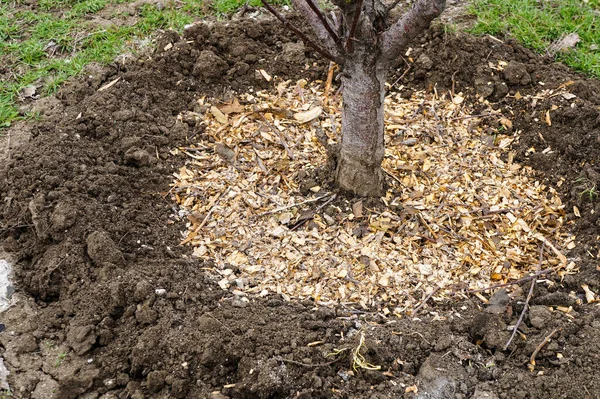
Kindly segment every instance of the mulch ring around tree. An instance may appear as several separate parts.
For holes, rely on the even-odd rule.
[[[181,38],[169,32],[156,42],[156,51],[131,63],[92,74],[65,87],[56,97],[34,104],[43,115],[42,121],[14,126],[11,137],[32,135],[28,143],[11,147],[0,185],[3,207],[0,229],[4,249],[15,258],[16,301],[1,317],[0,350],[13,396],[27,398],[154,398],[421,397],[580,398],[600,396],[596,366],[600,358],[600,322],[598,318],[600,206],[596,191],[600,184],[600,82],[580,76],[511,42],[489,37],[451,36],[434,27],[399,62],[396,77],[390,81],[387,170],[389,190],[385,198],[361,201],[336,194],[327,179],[326,146],[335,144],[336,84],[327,89],[329,67],[275,22],[244,19],[226,24],[194,25]],[[509,347],[505,349],[532,285],[530,275],[540,269],[551,269],[537,276],[527,313]],[[406,268],[391,265],[395,249]],[[524,276],[521,285],[498,286]],[[470,292],[497,285],[492,291]]]

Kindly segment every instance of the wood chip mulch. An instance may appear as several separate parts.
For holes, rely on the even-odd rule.
[[[370,208],[365,201],[343,199],[315,183],[307,190],[301,190],[315,169],[325,166],[326,157],[325,140],[331,145],[340,139],[341,96],[325,82],[274,81],[274,90],[240,94],[227,103],[205,98],[198,100],[206,113],[182,113],[178,119],[195,118],[205,126],[204,133],[192,139],[193,144],[175,149],[171,153],[188,157],[186,164],[175,174],[171,194],[180,207],[179,217],[187,218],[187,230],[182,233],[182,244],[193,246],[193,256],[212,262],[210,270],[221,289],[232,291],[240,297],[281,295],[285,299],[312,299],[319,306],[339,305],[398,314],[408,312],[434,291],[434,302],[456,294],[455,286],[474,290],[524,277],[536,271],[540,246],[544,241],[547,254],[541,268],[555,268],[559,275],[575,272],[576,266],[561,253],[574,247],[574,237],[565,233],[564,207],[555,189],[542,184],[530,168],[513,162],[512,143],[519,140],[519,131],[512,132],[512,123],[482,99],[466,100],[462,93],[417,92],[408,100],[393,91],[386,99],[386,153],[383,165],[390,185],[380,207]],[[491,136],[482,121],[497,120],[496,134]],[[265,79],[273,79],[261,70]]]

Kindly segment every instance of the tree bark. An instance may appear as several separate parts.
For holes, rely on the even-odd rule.
[[[343,86],[342,139],[337,161],[335,180],[339,188],[347,192],[361,196],[381,196],[384,192],[384,177],[381,165],[384,155],[384,109],[385,87],[387,72],[385,68],[381,68],[376,61],[376,56],[363,53],[356,55],[346,62],[344,74],[342,78]]]

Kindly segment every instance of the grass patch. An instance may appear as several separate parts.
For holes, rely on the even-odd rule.
[[[600,0],[475,0],[471,7],[471,11],[478,19],[477,24],[470,31],[475,34],[511,35],[528,47],[542,53],[546,52],[549,46],[555,41],[570,33],[577,33],[582,41],[573,50],[558,54],[557,58],[573,68],[595,77],[600,77]]]
[[[19,0],[0,0],[0,128],[9,126],[13,120],[30,117],[19,112],[20,93],[28,86],[34,85],[39,95],[52,94],[65,82],[82,72],[86,65],[93,62],[108,63],[127,48],[132,48],[136,39],[146,37],[158,29],[172,28],[179,31],[186,25],[208,13],[223,16],[233,12],[246,5],[257,7],[261,5],[261,0],[162,0],[161,7],[150,3],[136,10],[136,14],[129,17],[133,24],[106,27],[94,26],[92,18],[99,16],[106,19],[125,17],[125,12],[118,7],[134,0],[40,0],[31,7]],[[478,34],[511,34],[526,45],[542,53],[555,40],[567,33],[577,32],[583,40],[574,51],[559,55],[559,59],[576,69],[596,76],[600,76],[600,14],[600,0],[474,0],[471,10],[480,20],[471,32]],[[290,0],[271,0],[272,5],[290,4]]]
[[[131,48],[134,40],[148,36],[157,30],[172,28],[181,32],[185,25],[202,16],[207,9],[203,0],[187,0],[180,2],[165,0],[161,7],[151,4],[147,4],[136,10],[136,14],[131,17],[136,24],[104,27],[94,25],[91,17],[98,16],[108,19],[123,15],[114,7],[119,4],[129,3],[134,0],[40,0],[34,10],[23,6],[19,3],[0,3],[0,80],[0,128],[9,126],[13,121],[32,116],[19,112],[20,95],[26,87],[34,85],[38,95],[52,94],[65,82],[82,72],[86,65],[95,62],[103,64],[109,63],[127,47]]]

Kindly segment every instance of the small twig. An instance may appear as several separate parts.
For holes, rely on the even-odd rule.
[[[319,197],[307,200],[278,208],[268,211],[262,213],[255,216],[253,217],[260,217],[271,214],[276,213],[295,207],[309,203],[316,202],[325,198],[331,195],[332,194],[328,193],[324,195]]]
[[[407,73],[411,70],[411,66],[409,65],[407,68],[399,78],[394,81],[391,86],[394,87],[398,82],[404,78]]]
[[[467,293],[475,293],[487,291],[505,287],[513,285],[517,285],[531,280],[536,278],[542,275],[555,271],[556,270],[552,268],[548,268],[550,269],[545,269],[534,274],[520,279],[505,283],[495,285],[480,289],[472,290],[468,290]]]
[[[273,14],[281,23],[296,34],[305,43],[311,47],[320,54],[324,57],[332,61],[337,62],[336,57],[335,57],[327,51],[309,39],[304,33],[291,23],[282,15],[276,10],[265,0],[261,0],[266,9]]]
[[[423,307],[433,295],[441,289],[441,288],[442,287],[438,286],[429,294],[428,294],[426,298],[422,301],[420,305],[419,305],[412,311],[411,315],[416,315]]]
[[[530,363],[528,366],[529,370],[532,371],[534,370],[536,362],[535,359],[538,354],[545,345],[550,342],[551,338],[557,333],[563,330],[560,327],[555,329],[547,336],[544,339],[536,349],[535,349],[530,358]]]
[[[322,363],[310,364],[283,358],[281,357],[275,357],[274,360],[282,362],[297,365],[299,366],[311,368],[326,367],[336,363],[344,358],[343,356],[340,357],[330,362]]]
[[[210,313],[206,313],[206,315],[210,317],[216,321],[224,328],[234,336],[237,336],[237,334],[236,334],[222,322],[217,318]]]
[[[270,123],[262,113],[260,113],[261,118],[263,119],[268,126],[278,137],[279,138],[282,145],[286,151],[290,159],[293,160],[294,158],[293,153],[289,147],[285,139],[281,133]]]
[[[511,335],[504,347],[504,350],[507,350],[516,335],[517,331],[521,324],[526,313],[529,308],[529,304],[535,287],[536,279],[532,279],[529,291],[522,311],[517,322],[514,327]],[[537,269],[536,274],[540,271],[543,258],[543,254],[545,243],[542,243],[539,256],[539,261],[537,265]]]
[[[354,48],[353,43],[355,39],[354,35],[358,26],[359,21],[362,8],[363,0],[357,0],[356,8],[354,13],[351,27],[348,36],[346,43],[346,51],[350,54],[354,53]]]
[[[463,120],[477,118],[485,117],[490,116],[495,116],[498,114],[491,113],[487,113],[485,114],[473,115],[460,117],[450,118],[449,121]]]
[[[337,198],[337,194],[333,194],[326,202],[322,204],[318,207],[317,208],[314,213],[316,214],[321,210],[328,205],[334,200]]]

